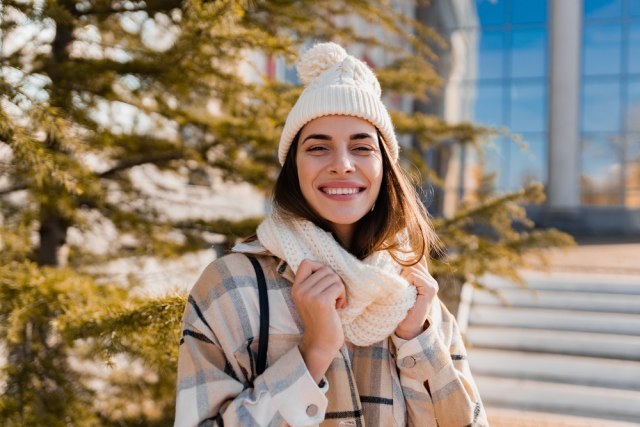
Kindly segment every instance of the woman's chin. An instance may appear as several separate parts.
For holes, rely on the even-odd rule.
[[[363,218],[366,213],[360,214],[362,215],[357,214],[345,215],[331,215],[323,216],[327,221],[334,225],[344,227],[355,226],[355,224]]]

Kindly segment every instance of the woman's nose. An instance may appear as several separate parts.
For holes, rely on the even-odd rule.
[[[353,160],[350,156],[348,150],[338,150],[333,154],[332,162],[330,167],[332,172],[342,174],[340,173],[344,173],[353,172],[355,169]]]

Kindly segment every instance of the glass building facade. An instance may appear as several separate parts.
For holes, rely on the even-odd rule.
[[[484,0],[476,2],[478,20],[471,20],[471,25],[463,27],[463,31],[468,32],[467,39],[475,39],[477,51],[475,73],[467,77],[466,81],[454,82],[475,94],[470,100],[471,105],[465,118],[479,124],[502,128],[520,136],[527,144],[526,149],[507,136],[498,137],[486,150],[482,165],[482,173],[495,173],[495,190],[500,191],[512,191],[534,181],[546,182],[547,132],[547,25],[547,13],[546,3],[525,0],[497,1]],[[467,159],[475,168],[481,161],[472,157]]]
[[[617,212],[627,220],[621,229],[640,233],[640,0],[451,0],[451,10],[457,13],[457,17],[444,24],[450,26],[446,31],[452,43],[451,62],[455,64],[458,57],[467,56],[466,72],[450,72],[447,90],[460,94],[453,102],[458,110],[457,118],[506,130],[485,151],[484,160],[462,152],[461,161],[465,176],[458,182],[462,198],[473,198],[474,180],[485,173],[495,173],[494,188],[498,193],[515,190],[533,181],[543,182],[549,195],[558,190],[547,203],[547,210],[566,210],[588,219],[590,214],[595,218],[586,228],[598,229],[598,215]],[[553,57],[553,52],[567,36],[575,38],[575,44],[566,53],[575,54],[574,67],[557,68],[566,65],[561,52]],[[575,121],[564,123],[563,104],[574,110]],[[577,85],[574,92],[563,91],[562,81]],[[565,171],[560,156],[573,166]],[[563,133],[561,127],[570,126],[575,132]],[[559,98],[567,95],[576,99],[574,103]],[[526,142],[526,149],[516,142],[519,138]],[[456,38],[465,42],[456,43]]]
[[[582,48],[583,56],[581,83],[581,202],[587,205],[620,205],[632,208],[640,208],[640,0],[584,0]]]

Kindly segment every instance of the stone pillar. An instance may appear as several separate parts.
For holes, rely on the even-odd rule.
[[[549,14],[549,59],[548,112],[549,134],[547,202],[548,213],[577,211],[580,206],[580,92],[582,13],[582,0],[548,0]]]

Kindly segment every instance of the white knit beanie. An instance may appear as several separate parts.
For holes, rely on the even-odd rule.
[[[303,55],[297,65],[298,74],[305,88],[287,117],[279,144],[278,155],[280,165],[284,164],[287,154],[295,136],[304,125],[316,118],[329,115],[346,115],[360,117],[372,123],[381,133],[392,161],[398,161],[398,144],[389,114],[381,99],[381,90],[379,82],[372,71],[365,63],[350,55],[339,45],[330,42],[317,44]]]

